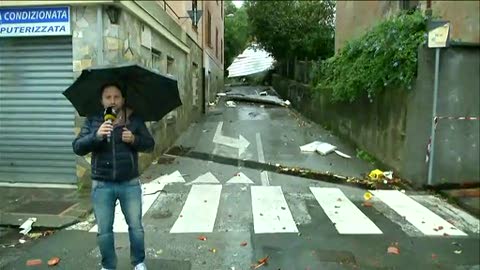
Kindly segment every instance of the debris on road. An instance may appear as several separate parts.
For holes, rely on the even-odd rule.
[[[387,253],[392,254],[399,255],[400,253],[399,247],[398,246],[398,242],[394,242],[396,243],[392,243],[389,247],[388,246]]]
[[[370,199],[374,196],[369,192],[368,191],[364,193],[363,197],[365,201],[371,200]]]
[[[462,252],[462,250],[455,250],[454,253],[457,254],[461,254]]]
[[[20,227],[20,229],[23,229],[20,232],[21,234],[26,235],[30,232],[32,228],[32,224],[37,221],[37,218],[33,217],[29,217]]]
[[[326,155],[334,151],[338,147],[325,142],[315,141],[308,144],[299,147],[302,152],[316,152],[322,155]]]
[[[263,258],[258,260],[258,263],[254,264],[253,266],[252,264],[252,269],[257,269],[268,264],[269,257],[267,254],[267,256]]]
[[[210,248],[209,251],[213,253],[216,253],[216,249],[214,248]]]
[[[372,170],[368,175],[371,180],[381,180],[381,179],[383,176],[383,171],[382,171],[378,169],[374,169],[376,170]]]
[[[57,265],[60,261],[60,258],[58,257],[52,257],[49,261],[48,259],[48,263],[47,261],[48,266],[53,266]]]
[[[199,236],[198,239],[198,240],[205,241],[207,240],[207,237],[202,235],[203,236]]]
[[[377,169],[370,171],[369,175],[368,175],[371,180],[375,180],[379,181],[384,180],[384,178],[391,180],[393,179],[393,171],[385,171],[385,172],[378,169]]]
[[[373,205],[374,204],[370,201],[366,201],[361,204],[365,207],[372,207]]]
[[[244,241],[240,243],[240,246],[247,246],[247,242],[245,241]]]
[[[42,264],[42,260],[40,259],[29,259],[28,261],[27,259],[26,266],[37,266]]]
[[[351,159],[351,156],[348,155],[341,152],[337,150],[334,150],[335,153],[340,156],[344,158]]]
[[[236,103],[233,101],[227,101],[226,104],[227,107],[231,107],[232,108],[236,107]]]

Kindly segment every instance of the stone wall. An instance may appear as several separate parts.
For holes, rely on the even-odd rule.
[[[99,57],[97,48],[98,44],[97,40],[99,34],[103,34],[103,64],[113,64],[127,62],[135,62],[156,70],[163,74],[169,73],[177,79],[181,98],[183,105],[160,120],[155,122],[147,122],[147,126],[152,134],[156,143],[154,153],[150,154],[141,153],[139,157],[140,161],[140,172],[151,164],[152,160],[168,148],[178,136],[182,132],[188,127],[189,123],[201,114],[201,94],[202,78],[201,74],[202,58],[202,50],[178,27],[168,28],[172,33],[187,44],[190,50],[188,55],[155,31],[147,26],[141,21],[123,9],[120,14],[120,20],[118,24],[111,24],[105,12],[103,14],[103,31],[99,32],[97,28],[97,6],[72,6],[73,58],[73,66],[76,78],[80,75],[82,69],[98,64]],[[90,185],[90,155],[84,157],[77,157],[77,174],[80,187]],[[165,21],[169,20],[168,15],[158,6],[152,6],[150,10]],[[151,32],[151,46],[142,46],[142,32]],[[77,115],[75,119],[76,133],[77,135],[85,119]]]
[[[419,51],[418,77],[412,90],[394,89],[387,89],[371,103],[366,98],[360,99],[353,103],[339,103],[333,104],[329,102],[330,93],[326,91],[312,93],[310,86],[283,78],[276,74],[273,77],[273,86],[282,97],[291,101],[294,108],[307,117],[327,128],[331,129],[341,137],[354,143],[359,148],[372,154],[385,165],[385,169],[393,170],[401,176],[413,181],[418,186],[427,184],[427,165],[425,161],[426,149],[431,129],[433,99],[434,51],[422,47]],[[479,121],[443,120],[438,123],[437,131],[436,156],[434,160],[433,184],[449,183],[480,182]],[[441,57],[441,63],[438,102],[438,116],[480,116],[480,80],[478,76],[480,59],[478,47],[469,48],[456,47],[443,50]]]

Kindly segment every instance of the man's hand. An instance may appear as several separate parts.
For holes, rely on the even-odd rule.
[[[109,134],[113,131],[113,125],[107,121],[100,126],[96,134],[97,138],[103,138]]]
[[[135,138],[135,137],[132,132],[125,127],[123,128],[122,137],[122,141],[130,144],[134,142]]]

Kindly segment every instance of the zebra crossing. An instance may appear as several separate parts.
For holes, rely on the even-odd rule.
[[[457,227],[451,219],[445,218],[431,210],[409,196],[397,190],[372,190],[374,206],[373,210],[382,214],[390,220],[392,214],[386,214],[387,210],[395,212],[407,226],[400,224],[400,228],[409,236],[448,236],[461,237],[479,233],[479,220],[458,209],[449,216],[458,215],[468,216],[469,226],[464,225]],[[218,210],[221,203],[229,203],[221,199],[225,192],[222,185],[213,183],[208,178],[205,183],[198,183],[187,185],[173,181],[170,185],[178,185],[186,189],[187,193],[180,209],[172,213],[173,224],[165,223],[170,228],[169,232],[173,234],[188,233],[212,233],[217,231],[216,226],[219,222]],[[244,204],[250,206],[251,211],[250,216],[254,234],[300,233],[293,209],[297,209],[296,205],[290,205],[284,197],[288,194],[279,186],[243,185],[242,190],[246,191]],[[330,221],[321,223],[327,226],[333,226],[339,235],[380,235],[389,233],[380,229],[364,210],[339,188],[325,187],[309,187],[307,197],[317,205]],[[144,215],[156,200],[162,205],[162,196],[168,195],[151,192],[145,192],[164,188],[166,184],[150,183],[144,185]],[[128,228],[118,208],[119,217],[115,217],[114,232],[121,233],[128,233]],[[415,233],[403,229],[413,226]],[[95,226],[89,232],[96,232]],[[378,209],[375,205],[382,205]],[[231,206],[235,210],[235,206]]]

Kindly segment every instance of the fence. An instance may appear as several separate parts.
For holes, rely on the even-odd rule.
[[[309,84],[312,80],[312,73],[314,69],[315,61],[306,59],[304,60],[290,59],[286,59],[288,60],[278,61],[276,68],[276,73],[282,76],[282,77],[291,79],[304,84]]]

